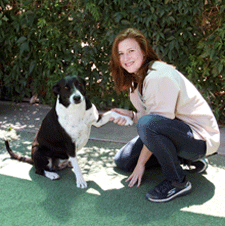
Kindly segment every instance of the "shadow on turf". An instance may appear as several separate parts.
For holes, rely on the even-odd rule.
[[[145,193],[152,188],[164,178],[159,170],[155,171],[148,170],[147,174],[144,179],[143,184],[139,187],[128,188],[125,179],[121,181],[124,187],[120,189],[103,190],[95,181],[87,181],[89,190],[91,188],[97,191],[100,195],[95,195],[86,193],[86,190],[78,189],[76,186],[74,175],[72,171],[68,169],[59,172],[61,179],[57,181],[51,181],[43,177],[35,175],[34,170],[32,168],[30,175],[33,181],[38,184],[46,195],[46,199],[39,204],[51,218],[64,223],[75,215],[78,219],[85,212],[90,215],[93,211],[100,218],[110,218],[108,219],[125,217],[127,222],[136,223],[140,225],[148,223],[150,221],[156,221],[168,218],[174,214],[172,213],[179,212],[182,208],[194,205],[202,205],[213,197],[215,190],[215,186],[203,176],[198,174],[193,175],[189,175],[193,188],[192,192],[186,196],[180,197],[168,203],[154,203],[150,202],[145,199]],[[116,173],[124,173],[117,170],[116,170]],[[82,205],[84,209],[82,212]]]
[[[182,197],[177,198],[170,202],[164,203],[154,203],[150,202],[145,198],[145,194],[162,180],[162,176],[149,170],[150,176],[146,176],[141,187],[128,188],[124,180],[121,182],[126,186],[123,188],[118,190],[116,189],[104,191],[99,188],[93,181],[93,187],[101,193],[101,197],[96,204],[96,208],[100,210],[99,213],[101,216],[108,215],[106,214],[116,217],[123,215],[125,215],[128,220],[141,224],[144,224],[150,221],[154,221],[159,220],[170,217],[173,213],[178,211],[183,208],[194,205],[201,205],[209,200],[213,197],[215,190],[215,186],[203,176],[199,175],[189,177],[192,182],[193,188],[192,193]]]

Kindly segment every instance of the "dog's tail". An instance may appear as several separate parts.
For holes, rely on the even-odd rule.
[[[33,160],[32,159],[27,157],[23,157],[18,155],[12,151],[9,145],[9,142],[7,141],[5,141],[5,144],[6,148],[12,159],[15,159],[19,161],[24,162],[31,164],[33,164]]]

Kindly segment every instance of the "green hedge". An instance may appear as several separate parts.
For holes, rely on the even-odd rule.
[[[128,108],[132,107],[129,101],[128,95],[125,91],[119,97],[113,89],[113,82],[109,72],[109,65],[112,43],[116,35],[123,29],[129,27],[135,27],[143,31],[146,35],[161,59],[174,65],[194,83],[204,96],[213,109],[217,118],[221,123],[225,123],[225,114],[224,110],[225,100],[225,17],[225,0],[219,0],[138,0],[133,1],[127,0],[55,0],[35,1],[29,0],[11,1],[1,0],[0,17],[0,74],[1,98],[5,96],[10,97],[15,101],[20,101],[24,96],[29,97],[34,93],[38,93],[43,102],[51,103],[52,99],[51,92],[47,92],[55,82],[66,74],[74,73],[84,77],[87,81],[88,94],[99,109],[104,109],[114,106]]]

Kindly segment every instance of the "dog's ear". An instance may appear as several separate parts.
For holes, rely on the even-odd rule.
[[[59,83],[58,83],[54,85],[52,89],[53,89],[53,93],[56,97],[59,93],[60,91],[60,88]]]
[[[92,106],[92,105],[91,101],[87,98],[85,98],[86,106],[86,110],[90,109]]]

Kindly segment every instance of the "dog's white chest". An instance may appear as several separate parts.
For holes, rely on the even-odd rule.
[[[85,146],[89,138],[91,129],[91,125],[87,124],[86,124],[84,120],[82,120],[79,122],[75,122],[71,120],[68,121],[70,122],[69,124],[61,122],[63,124],[64,124],[63,128],[65,129],[67,133],[71,138],[73,142],[75,142],[76,147],[76,151],[80,150],[83,146]]]
[[[75,109],[69,107],[65,109],[64,107],[59,104],[58,104],[56,109],[58,117],[58,120],[60,124],[70,137],[75,144],[76,146],[76,151],[80,150],[83,146],[85,146],[89,138],[91,129],[91,125],[92,123],[95,119],[89,114],[88,115],[86,110],[81,110],[84,108],[73,108]]]

